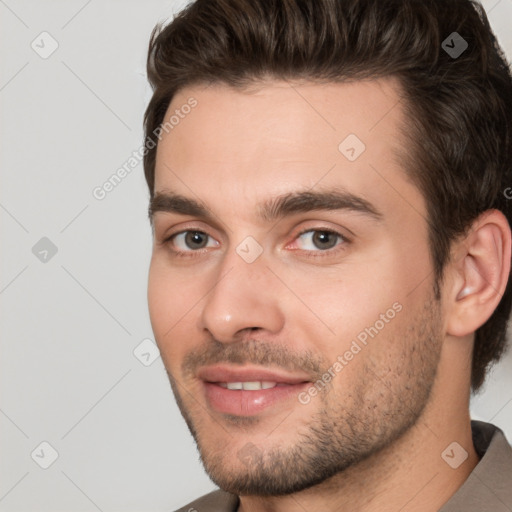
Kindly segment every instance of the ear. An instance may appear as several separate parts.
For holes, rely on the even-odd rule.
[[[487,210],[474,221],[467,235],[461,240],[457,241],[452,262],[454,277],[450,282],[447,298],[450,302],[447,319],[447,334],[460,337],[473,333],[488,320],[498,305],[507,286],[511,262],[511,230],[507,220],[503,213],[497,210]]]

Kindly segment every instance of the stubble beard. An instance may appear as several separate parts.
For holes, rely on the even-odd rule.
[[[368,360],[363,366],[356,385],[349,383],[351,391],[342,395],[336,392],[335,386],[315,397],[321,404],[316,413],[293,434],[285,436],[294,442],[284,447],[272,443],[272,435],[265,445],[253,445],[250,440],[235,455],[232,450],[209,445],[203,441],[205,431],[221,427],[217,423],[199,420],[193,409],[202,410],[190,401],[186,405],[177,382],[168,371],[169,378],[178,406],[197,445],[204,468],[214,483],[224,490],[237,495],[277,496],[295,493],[319,484],[375,455],[398,440],[417,423],[429,400],[437,372],[442,339],[439,302],[433,299],[425,304],[423,313],[399,333],[405,342],[399,344],[405,349],[386,376]],[[232,428],[238,424],[242,433],[250,432],[250,427],[258,424],[258,418],[225,417],[226,422]],[[371,343],[380,342],[377,336]]]

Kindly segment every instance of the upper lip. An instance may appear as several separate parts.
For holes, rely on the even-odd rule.
[[[277,372],[265,368],[251,367],[235,367],[223,365],[217,365],[200,368],[197,374],[200,379],[204,381],[213,383],[222,382],[254,382],[263,381],[290,384],[296,384],[310,381],[309,377],[305,375],[292,374],[281,371]]]

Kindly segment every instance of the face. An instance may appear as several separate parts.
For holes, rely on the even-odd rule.
[[[402,149],[401,129],[405,121],[394,80],[339,84],[291,84],[275,81],[242,92],[222,85],[189,87],[174,97],[164,120],[193,99],[195,107],[167,132],[158,144],[153,207],[154,239],[148,294],[151,323],[178,405],[198,445],[205,468],[216,485],[237,494],[276,495],[295,492],[321,482],[361,462],[402,436],[419,418],[431,395],[442,343],[441,310],[433,298],[432,268],[428,247],[425,201],[407,177],[396,156]]]

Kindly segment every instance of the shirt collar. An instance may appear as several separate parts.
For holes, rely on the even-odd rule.
[[[440,510],[439,512],[458,512],[462,510],[466,512],[512,512],[512,448],[509,444],[502,430],[492,424],[473,420],[471,424],[474,448],[481,459],[464,483]]]

